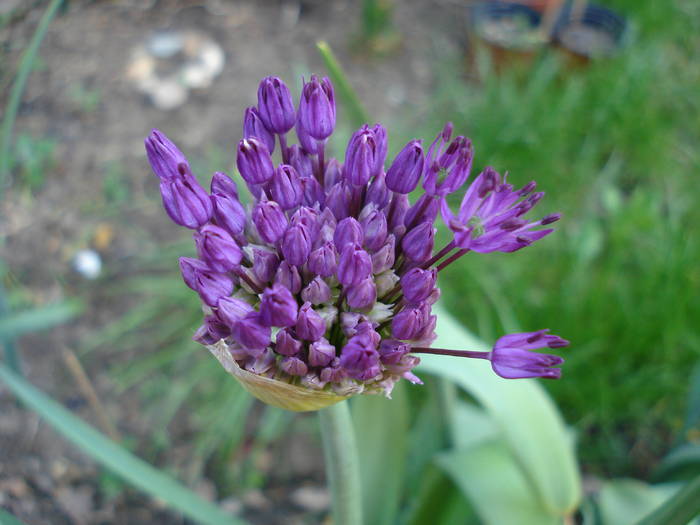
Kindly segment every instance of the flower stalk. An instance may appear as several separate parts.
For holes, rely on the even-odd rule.
[[[319,417],[326,469],[327,480],[331,491],[333,523],[337,525],[362,525],[362,514],[359,469],[359,461],[352,420],[347,402],[341,402],[323,409],[319,411]]]

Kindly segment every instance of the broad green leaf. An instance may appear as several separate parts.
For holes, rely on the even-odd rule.
[[[669,481],[675,479],[691,478],[700,474],[700,444],[696,444],[686,443],[676,448],[665,457],[654,474],[653,480]]]
[[[451,525],[481,525],[471,505],[462,493],[446,474],[432,464],[422,475],[420,490],[417,491],[405,518],[398,522],[408,525],[423,525],[428,524]]]
[[[352,414],[359,457],[364,519],[364,523],[376,525],[391,524],[395,523],[404,481],[409,421],[405,385],[399,383],[393,391],[391,401],[381,396],[358,396],[352,400]]]
[[[48,305],[24,311],[11,313],[0,319],[0,339],[9,339],[17,337],[25,333],[43,330],[65,322],[77,315],[82,311],[83,305],[80,301],[72,300]]]
[[[44,418],[59,432],[84,452],[133,485],[151,496],[167,503],[170,507],[179,511],[195,521],[209,525],[243,525],[244,522],[229,515],[215,505],[206,501],[170,477],[148,464],[107,438],[99,432],[10,370],[4,365],[0,363],[0,378],[18,398]]]
[[[499,430],[494,421],[484,410],[470,403],[463,401],[459,401],[454,405],[452,424],[454,431],[455,440],[454,449],[463,449],[475,445],[481,441],[492,440],[498,436]]]
[[[437,459],[437,463],[452,479],[467,497],[478,513],[484,524],[491,525],[513,524],[524,525],[560,525],[561,517],[551,514],[542,504],[532,486],[524,476],[522,471],[517,465],[508,445],[502,439],[483,442],[470,448],[440,454]]]
[[[602,525],[632,525],[637,523],[640,519],[663,503],[673,491],[672,487],[659,485],[653,486],[633,479],[622,479],[605,482],[598,496],[598,506]],[[665,523],[660,525],[669,525]]]
[[[453,381],[472,395],[483,405],[499,428],[525,475],[534,486],[539,497],[547,509],[553,514],[566,515],[578,507],[581,499],[581,483],[571,440],[567,434],[564,423],[551,400],[539,384],[532,380],[504,380],[493,373],[488,362],[447,356],[423,355],[419,370],[438,375]],[[488,350],[487,346],[472,335],[447,313],[435,308],[438,319],[437,332],[438,338],[433,346],[456,349]]]

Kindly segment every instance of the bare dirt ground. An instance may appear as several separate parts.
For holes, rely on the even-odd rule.
[[[188,154],[205,158],[212,150],[224,152],[225,169],[234,161],[233,146],[239,140],[243,108],[254,103],[258,79],[273,73],[298,86],[298,76],[324,71],[314,43],[325,38],[336,52],[374,118],[388,124],[399,112],[419,113],[426,105],[432,86],[432,62],[443,53],[455,53],[463,26],[463,2],[444,0],[395,2],[393,24],[401,39],[390,57],[369,59],[351,45],[359,31],[361,2],[348,0],[182,1],[151,0],[97,1],[68,1],[50,26],[22,100],[14,132],[55,142],[53,159],[39,186],[28,190],[17,174],[0,205],[0,258],[9,269],[8,286],[38,305],[75,294],[88,298],[88,310],[80,319],[50,332],[23,338],[19,343],[25,372],[30,381],[94,424],[96,420],[60,357],[61,347],[77,348],[82,338],[94,332],[129,305],[100,301],[99,286],[116,282],[132,268],[134,255],[172,239],[176,232],[160,209],[156,186],[145,159],[142,140],[154,126],[164,131]],[[122,490],[111,496],[105,488],[115,481],[32,413],[18,406],[10,392],[0,385],[0,505],[28,524],[182,523],[186,521],[134,491]],[[185,103],[169,112],[156,108],[125,76],[133,48],[158,30],[195,30],[217,42],[225,52],[225,68],[208,89],[193,90]],[[316,523],[322,520],[327,507],[322,468],[313,442],[292,453],[303,461],[289,461],[284,476],[271,477],[261,491],[235,498],[221,493],[206,478],[190,484],[200,493],[255,523]],[[35,29],[46,4],[27,2],[0,2],[0,15],[12,14],[0,28],[1,87],[0,107],[4,107],[19,59]],[[141,443],[150,430],[141,416],[138,398],[128,394],[116,396],[97,359],[84,363],[95,389],[124,436],[134,436]],[[106,266],[101,280],[88,282],[73,272],[70,259],[82,248],[96,249]],[[164,466],[191,452],[185,439],[173,448],[173,456],[158,459]],[[115,206],[109,196],[115,181],[128,195]],[[292,496],[295,480],[305,480],[305,494]]]

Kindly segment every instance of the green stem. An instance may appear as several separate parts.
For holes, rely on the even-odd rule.
[[[331,489],[333,520],[334,525],[362,525],[362,514],[360,490],[359,465],[354,430],[347,400],[318,411],[319,415],[327,477]]]

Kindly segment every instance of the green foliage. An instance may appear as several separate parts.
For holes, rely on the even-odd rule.
[[[54,156],[56,145],[56,141],[52,138],[35,138],[27,134],[20,134],[17,138],[14,147],[14,154],[10,160],[10,165],[16,168],[20,184],[26,187],[31,191],[36,191],[42,187],[46,179],[47,174],[51,171],[55,163]]]
[[[155,468],[144,462],[100,433],[4,366],[0,363],[0,379],[31,409],[37,412],[53,427],[87,454],[136,487],[155,498],[159,499],[197,522],[210,525],[241,524],[245,523],[225,513],[215,505],[205,501],[196,494]]]
[[[432,137],[447,119],[475,142],[475,172],[488,164],[510,173],[509,182],[519,186],[534,178],[547,194],[538,213],[564,212],[555,235],[517,254],[467,255],[461,264],[448,269],[442,278],[444,299],[451,311],[489,342],[509,330],[550,328],[573,342],[566,352],[565,379],[546,384],[568,417],[581,431],[583,461],[591,470],[615,474],[637,474],[649,471],[649,457],[659,457],[669,446],[670,437],[679,431],[688,370],[700,357],[700,341],[691,320],[700,318],[699,274],[700,242],[691,233],[700,219],[700,211],[688,189],[696,185],[700,123],[689,115],[697,114],[699,77],[685,35],[698,34],[698,8],[691,3],[616,2],[640,29],[640,35],[615,59],[591,63],[587,68],[570,69],[550,54],[527,71],[486,72],[479,86],[459,80],[454,73],[457,63],[446,60],[438,69],[430,123],[411,135]]]

